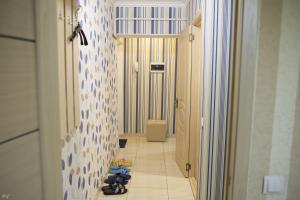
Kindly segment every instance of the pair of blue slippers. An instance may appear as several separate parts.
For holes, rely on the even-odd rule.
[[[121,167],[111,166],[109,172],[109,173],[114,174],[118,174],[129,175],[130,170],[126,167],[122,166]]]

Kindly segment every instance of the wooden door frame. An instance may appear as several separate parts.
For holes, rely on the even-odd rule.
[[[60,25],[64,23],[59,18],[58,10],[63,6],[64,2],[63,0],[55,0],[51,1],[47,0],[35,0],[35,7],[36,29],[37,40],[36,45],[38,80],[38,91],[39,113],[41,161],[42,171],[43,193],[43,200],[63,199],[63,182],[61,166],[61,154],[62,142],[61,135],[63,122],[61,116],[62,91],[61,87],[62,79],[60,72],[63,67],[63,62],[64,50],[63,43],[60,42],[64,35],[59,34],[62,28]]]
[[[242,2],[244,0],[235,0],[234,3],[234,12],[233,17],[234,15],[233,26],[233,40],[231,53],[232,57],[231,69],[232,69],[231,73],[230,88],[230,94],[229,113],[228,128],[227,130],[228,134],[227,136],[228,146],[226,150],[226,153],[228,156],[226,163],[224,186],[225,190],[225,200],[232,199],[232,186],[234,170],[235,154],[236,133],[237,117],[238,106],[239,98],[239,77],[240,79],[239,72],[240,55],[241,37],[241,25],[242,14],[241,12],[243,7]]]
[[[228,133],[228,148],[226,149],[228,157],[226,165],[225,178],[225,200],[235,200],[246,199],[247,195],[248,166],[249,162],[251,128],[252,120],[252,110],[254,90],[256,53],[258,22],[259,0],[234,0],[234,18],[232,59],[233,61],[231,65],[232,71],[232,78],[230,81],[231,94]]]

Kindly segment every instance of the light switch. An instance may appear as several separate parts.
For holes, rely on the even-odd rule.
[[[284,177],[282,176],[266,176],[264,177],[263,192],[265,194],[271,194],[282,193],[284,189]]]
[[[136,62],[134,67],[135,71],[135,72],[139,72],[139,64],[140,63]]]

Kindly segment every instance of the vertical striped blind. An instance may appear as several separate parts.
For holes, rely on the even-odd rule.
[[[125,120],[124,127],[126,133],[143,133],[145,126],[145,120],[149,119],[166,120],[167,124],[168,133],[173,134],[174,130],[175,110],[174,106],[176,73],[176,62],[177,40],[174,38],[125,38],[124,59],[124,76],[125,82],[124,86],[125,106],[124,105],[125,111],[124,115]],[[151,73],[150,66],[154,63],[164,63],[164,73]]]

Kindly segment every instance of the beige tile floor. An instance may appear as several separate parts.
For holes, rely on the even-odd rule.
[[[97,195],[97,200],[195,200],[188,179],[183,177],[175,161],[175,138],[170,138],[165,142],[147,142],[145,138],[141,136],[131,136],[127,136],[128,141],[125,149],[121,149],[117,157],[122,158],[131,159],[133,162],[132,172],[131,173],[132,177],[131,181],[127,184],[128,193],[120,196],[104,196],[101,191]]]

